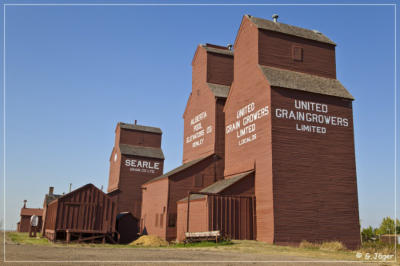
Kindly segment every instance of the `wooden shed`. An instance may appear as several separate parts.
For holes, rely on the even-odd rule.
[[[188,203],[188,197],[177,202],[177,240],[182,242],[185,238],[185,233],[188,232],[194,233],[199,232],[205,232],[219,230],[222,237],[227,237],[231,239],[244,239],[251,240],[256,239],[256,216],[255,207],[256,201],[254,195],[254,171],[249,171],[220,180],[205,188],[198,192],[189,192],[190,199]]]
[[[20,232],[29,232],[30,226],[30,222],[31,216],[35,215],[39,217],[39,228],[41,227],[42,223],[42,221],[43,209],[37,208],[27,208],[26,206],[26,202],[25,200],[23,208],[21,208],[20,215],[20,220],[17,224],[17,231]]]
[[[53,201],[47,206],[44,229],[45,236],[52,241],[59,240],[65,240],[68,242],[75,240],[79,241],[100,240],[104,242],[107,238],[112,242],[116,232],[115,228],[116,223],[117,209],[116,203],[106,194],[92,184],[87,184]]]

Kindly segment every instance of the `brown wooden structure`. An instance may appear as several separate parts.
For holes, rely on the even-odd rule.
[[[75,241],[102,240],[103,242],[107,239],[112,242],[116,232],[115,228],[116,224],[117,208],[116,203],[106,194],[92,184],[87,184],[53,201],[47,206],[45,223],[44,228],[45,236],[53,241],[58,240]]]
[[[223,109],[233,78],[233,53],[229,48],[211,44],[201,44],[197,48],[192,61],[192,91],[190,95],[183,115],[184,123],[183,158],[182,165],[163,175],[146,182],[143,186],[143,207],[141,225],[150,234],[154,234],[168,240],[175,240],[177,231],[176,225],[177,213],[177,207],[176,202],[186,196],[189,191],[198,191],[211,184],[223,178],[225,145],[224,136],[224,116]]]
[[[231,239],[247,239],[251,240],[256,239],[255,235],[256,231],[255,218],[255,196],[221,195],[202,192],[191,192],[188,197],[187,206],[187,213],[186,232],[191,232],[190,227],[190,195],[205,195],[207,199],[207,203],[208,211],[207,215],[208,219],[208,231],[220,231],[221,236]]]
[[[49,192],[46,194],[45,195],[43,203],[43,221],[45,221],[46,212],[48,204],[49,204],[53,201],[62,196],[61,194],[54,194],[54,187],[49,187]],[[44,227],[45,223],[43,222],[41,227],[40,228],[42,235],[44,235]]]
[[[110,166],[108,187],[107,192],[117,203],[118,213],[127,212],[131,213],[134,218],[140,221],[142,202],[142,196],[141,185],[155,177],[162,175],[163,171],[164,155],[161,148],[162,130],[159,128],[135,124],[131,124],[119,122],[116,127],[115,132],[115,143],[110,158]]]
[[[188,197],[179,201],[178,202],[177,240],[182,242],[185,238],[185,233],[191,232],[220,231],[222,237],[233,239],[256,239],[256,219],[254,189],[254,172],[248,171],[216,182],[198,192],[189,192]]]
[[[37,208],[27,208],[26,205],[27,200],[24,200],[24,205],[21,209],[20,214],[20,220],[17,224],[17,232],[29,232],[30,228],[31,228],[30,224],[30,220],[32,215],[35,215],[39,217],[39,221],[38,228],[41,228],[42,224],[43,209]]]
[[[225,107],[225,176],[249,170],[255,170],[255,181],[257,240],[284,245],[297,245],[303,240],[314,242],[331,241],[341,241],[349,248],[357,248],[360,244],[360,232],[355,161],[352,105],[353,97],[336,78],[335,43],[322,33],[256,17],[244,15],[234,46],[234,80]]]

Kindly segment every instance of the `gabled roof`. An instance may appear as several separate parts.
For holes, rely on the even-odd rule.
[[[279,22],[272,22],[274,21],[254,17],[250,15],[245,15],[249,20],[257,26],[257,28],[271,31],[278,32],[303,38],[320,42],[336,45],[335,43],[326,36],[318,31],[314,30],[311,30],[299,27],[286,24]]]
[[[214,95],[215,97],[220,98],[227,98],[228,94],[229,94],[230,86],[223,85],[219,84],[211,83],[207,83],[208,86]]]
[[[30,216],[34,215],[41,216],[43,215],[43,209],[39,208],[21,208],[21,212],[20,215],[23,216]]]
[[[251,170],[234,176],[230,178],[220,180],[201,190],[199,191],[202,192],[217,194],[221,192],[234,184],[248,176],[255,171]],[[190,196],[191,201],[192,200],[199,199],[204,197],[207,195],[195,194],[194,194]],[[187,197],[185,198],[178,201],[187,201]]]
[[[98,191],[102,193],[107,197],[111,197],[91,183],[89,183],[87,184],[82,186],[66,194],[61,195],[61,197],[57,198],[58,199],[51,201],[49,205],[59,201],[59,200],[63,200],[61,199],[66,198],[79,191],[82,190],[86,189],[91,187]]]
[[[154,178],[150,180],[143,184],[144,185],[159,180],[166,178],[182,171],[196,164],[213,155],[215,154],[213,154],[211,155],[194,160],[191,161],[184,164],[160,176]]]
[[[231,56],[235,55],[234,54],[233,51],[225,48],[218,48],[218,46],[206,44],[201,44],[200,46],[204,48],[207,52],[210,52],[220,54]]]
[[[161,129],[156,127],[145,126],[134,124],[130,124],[121,122],[117,123],[119,124],[121,128],[126,129],[139,131],[146,132],[154,133],[158,134],[162,134],[162,133]]]
[[[126,144],[119,144],[119,147],[122,154],[127,155],[132,155],[144,157],[160,159],[165,159],[161,148],[145,147],[141,146],[137,146]]]
[[[347,90],[337,79],[327,78],[309,74],[277,68],[258,65],[271,86],[279,87],[303,91],[344,98],[354,100],[354,98]]]

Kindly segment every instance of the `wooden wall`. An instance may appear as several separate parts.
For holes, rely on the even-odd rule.
[[[18,232],[29,232],[30,226],[30,222],[31,216],[26,215],[22,215],[20,219],[19,225],[17,229]],[[38,216],[39,218],[38,228],[41,228],[42,224],[42,216]]]
[[[303,239],[314,241],[323,241],[340,240],[350,248],[356,248],[360,243],[353,129],[351,101],[329,96],[325,96],[281,88],[270,88],[267,78],[261,73],[258,64],[262,64],[326,77],[335,78],[335,63],[334,46],[302,40],[296,37],[286,37],[281,34],[260,30],[245,17],[242,22],[235,44],[235,55],[234,64],[235,78],[225,108],[225,123],[226,127],[225,144],[225,174],[227,178],[237,173],[255,169],[255,186],[257,225],[257,239],[271,243],[285,244],[298,243]],[[293,119],[278,119],[275,114],[278,108],[294,109],[294,99],[328,104],[329,115],[345,118],[348,126],[325,126],[326,134],[298,130]],[[254,132],[238,135],[240,129],[229,132],[228,127],[240,119],[242,129],[244,116],[238,117],[238,113],[242,108],[251,105],[253,113],[264,106],[268,106],[269,114],[253,123]],[[300,62],[292,62],[291,46],[301,46],[304,50],[304,60]],[[240,140],[252,134],[257,135],[241,146]],[[323,126],[318,123],[311,123],[312,126]]]
[[[207,63],[207,82],[219,84],[226,85],[230,86],[233,80],[233,57],[231,56],[208,52]]]
[[[163,160],[158,159],[154,159],[136,156],[122,155],[122,159],[120,172],[119,183],[119,192],[115,194],[118,204],[118,212],[131,212],[132,215],[139,220],[141,216],[142,194],[141,185],[154,178],[163,174]],[[154,172],[132,172],[130,166],[126,166],[125,163],[126,160],[134,160],[143,160],[153,163],[159,163],[159,169],[154,169],[153,168]]]
[[[187,103],[186,109],[183,116],[184,120],[183,159],[183,163],[187,162],[215,153],[223,157],[224,151],[224,120],[223,107],[225,103],[225,99],[217,99],[208,86],[206,82],[230,86],[233,79],[233,57],[231,56],[218,54],[206,51],[203,47],[199,46],[196,51],[192,64],[192,91]],[[205,135],[190,142],[190,136],[202,130]],[[206,117],[195,123],[196,117],[200,117],[206,113]],[[199,124],[201,125],[201,130],[194,127]]]
[[[257,201],[256,209],[257,215],[257,240],[273,243],[274,222],[273,209],[272,174],[271,131],[271,123],[270,114],[258,119],[255,123],[255,131],[238,137],[238,129],[225,134],[225,176],[229,177],[239,173],[255,169],[255,194]],[[234,49],[235,53],[234,62],[234,73],[235,79],[232,85],[229,96],[225,105],[225,121],[226,131],[228,126],[239,120],[242,128],[243,116],[239,118],[236,116],[239,110],[249,105],[254,103],[254,112],[271,105],[271,98],[268,89],[268,83],[258,67],[258,31],[256,26],[246,18],[244,18],[238,33]],[[249,142],[239,145],[240,141],[253,135],[256,134],[256,138]]]
[[[166,229],[168,225],[167,207],[168,205],[168,190],[169,178],[165,178],[143,185],[143,194],[141,221],[141,231],[145,228],[149,235],[156,235],[164,239],[166,238]]]
[[[272,88],[272,109],[278,113],[272,113],[272,131],[274,196],[275,242],[280,243],[300,242],[303,240],[314,241],[339,240],[350,248],[356,248],[360,243],[360,229],[358,213],[358,204],[355,159],[352,110],[352,101],[334,97],[278,88]],[[283,109],[296,112],[304,112],[317,115],[333,116],[348,120],[347,126],[343,123],[337,125],[327,124],[326,120],[322,123],[312,123],[290,119],[280,118],[280,111]],[[300,110],[296,107],[295,100],[298,104],[303,101],[325,104],[328,112],[321,112]],[[300,131],[302,125],[311,125],[326,128],[319,133],[304,131]]]
[[[188,169],[176,174],[171,177],[169,182],[168,203],[167,213],[168,217],[171,215],[177,217],[177,201],[187,197],[189,191],[199,191],[202,189],[223,178],[223,176],[218,176],[217,167],[216,163],[222,159],[217,159],[212,156],[200,162],[193,166]],[[176,226],[171,227],[167,227],[167,240],[171,240],[176,239]],[[202,183],[199,187],[195,185],[195,180],[196,176],[202,177]]]
[[[47,208],[45,228],[45,231],[49,230],[62,231],[69,230],[77,232],[83,232],[92,233],[96,232],[109,233],[115,232],[115,221],[117,213],[116,205],[113,200],[100,190],[90,184],[88,184],[50,203]]]
[[[289,36],[281,33],[268,31],[264,30],[260,30],[258,35],[259,51],[259,64],[269,66],[307,73],[330,78],[336,78],[335,47],[334,45],[328,44],[293,36]],[[303,60],[293,60],[293,55],[292,57],[294,47],[298,47],[302,49],[303,53]]]
[[[208,202],[206,196],[204,198],[196,200],[192,200],[190,201],[189,232],[201,232],[210,231],[208,213],[209,215],[208,206]],[[187,201],[179,202],[177,205],[178,216],[177,217],[177,226],[176,228],[177,232],[176,236],[177,241],[182,242],[185,238],[185,232],[187,232]]]

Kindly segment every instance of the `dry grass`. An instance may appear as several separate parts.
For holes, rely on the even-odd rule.
[[[94,247],[101,248],[110,248],[117,249],[136,248],[145,249],[150,247],[153,249],[157,248],[162,249],[181,248],[189,250],[206,250],[215,251],[217,250],[243,253],[273,255],[292,256],[314,258],[330,261],[331,260],[365,261],[365,258],[359,258],[355,255],[360,252],[364,255],[369,252],[372,256],[376,253],[387,254],[394,254],[394,246],[389,246],[382,243],[365,243],[360,250],[354,251],[344,249],[343,245],[333,242],[329,242],[320,244],[303,241],[299,247],[285,246],[281,246],[250,240],[232,240],[229,244],[225,243],[198,243],[191,245],[169,244],[162,240],[161,244],[157,241],[161,240],[153,238],[150,242],[151,235],[144,238],[151,243],[149,244],[143,239],[138,239],[136,245],[91,244],[77,244],[53,243],[49,242],[45,239],[29,238],[26,234],[22,233],[8,232],[7,235],[8,240],[18,244],[65,247],[76,248],[90,248]],[[398,257],[400,257],[400,248],[398,248]],[[143,241],[143,244],[138,243]]]
[[[341,251],[346,250],[346,248],[341,242],[337,241],[333,241],[331,242],[325,242],[321,244],[320,249],[320,250],[329,251]]]
[[[377,253],[388,254],[394,254],[395,252],[395,246],[384,243],[378,241],[376,242],[365,242],[359,251],[361,252],[373,254]],[[397,257],[399,257],[400,259],[400,246],[398,245],[396,251],[397,249]]]
[[[299,248],[308,249],[318,249],[320,248],[320,244],[309,242],[305,240],[304,240],[300,243]]]
[[[162,239],[159,237],[151,235],[144,235],[139,238],[128,245],[135,246],[154,247],[159,247],[168,246],[168,242],[163,239]]]

